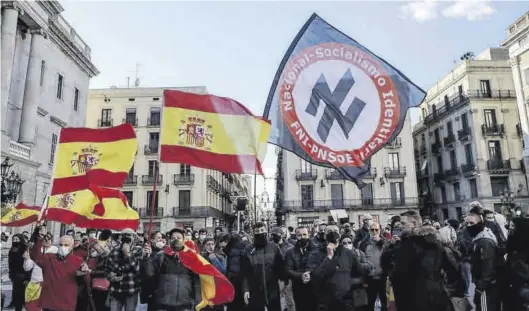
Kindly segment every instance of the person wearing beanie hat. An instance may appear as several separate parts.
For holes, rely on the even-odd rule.
[[[486,226],[485,211],[479,202],[470,202],[469,214],[466,219],[467,225],[465,229],[473,239],[473,250],[471,254],[471,269],[472,279],[475,285],[474,301],[477,311],[486,310],[501,310],[498,308],[500,291],[497,280],[498,273],[497,268],[497,264],[500,257],[497,251],[498,242],[493,232]]]

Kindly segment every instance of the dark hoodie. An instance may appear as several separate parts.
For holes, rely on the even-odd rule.
[[[457,273],[448,258],[445,249],[437,239],[436,234],[437,231],[431,226],[424,226],[403,233],[398,247],[394,251],[394,260],[395,264],[391,278],[395,297],[395,302],[399,310],[414,311],[449,311],[453,308],[445,286],[443,271],[450,275]]]

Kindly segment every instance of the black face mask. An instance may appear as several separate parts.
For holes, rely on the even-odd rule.
[[[181,250],[183,248],[183,244],[180,240],[176,239],[172,239],[170,242],[170,247],[174,250]]]
[[[257,246],[263,246],[266,244],[267,240],[267,233],[260,233],[258,234],[254,234],[254,244]]]
[[[476,237],[483,229],[485,225],[483,222],[481,222],[471,226],[467,226],[467,231],[471,237]]]
[[[345,233],[349,234],[351,232],[350,228],[345,228],[344,231]]]
[[[397,237],[401,236],[402,232],[402,229],[398,227],[395,228],[394,227],[391,233],[392,237]]]
[[[281,235],[274,234],[272,235],[272,239],[275,243],[279,244],[277,243],[280,243],[282,238]]]
[[[339,233],[333,231],[328,233],[327,233],[325,238],[327,242],[332,243],[334,244],[338,242],[339,238],[340,238]]]
[[[298,246],[303,248],[307,246],[309,241],[310,240],[306,239],[303,238],[299,240],[298,239],[297,244]]]
[[[16,247],[20,246],[20,242],[12,242],[12,247]]]
[[[318,232],[317,240],[320,242],[324,242],[325,240],[325,232]]]

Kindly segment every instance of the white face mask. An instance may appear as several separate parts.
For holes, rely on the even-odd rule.
[[[202,240],[204,240],[206,237],[206,235],[199,235],[199,239]]]
[[[96,257],[100,254],[96,251],[92,251],[90,254],[91,257]]]
[[[165,242],[161,241],[157,242],[156,243],[156,247],[159,249],[163,249],[161,248],[165,247]]]
[[[353,249],[353,245],[351,244],[348,244],[344,245],[344,247],[350,250],[351,250]]]
[[[68,255],[70,251],[70,248],[65,246],[60,246],[58,249],[58,253],[59,255],[64,257]]]
[[[91,233],[89,236],[89,238],[94,239],[96,238],[96,233]]]

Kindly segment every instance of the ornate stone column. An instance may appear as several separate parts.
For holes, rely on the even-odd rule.
[[[518,56],[515,56],[510,59],[512,69],[516,95],[518,112],[519,112],[520,123],[523,135],[524,147],[522,155],[526,170],[526,176],[529,180],[529,170],[526,169],[529,168],[529,119],[528,110],[525,103],[529,98],[525,100],[524,96],[522,80],[520,69],[518,61]]]
[[[1,17],[2,21],[1,28],[1,86],[0,94],[1,93],[0,99],[1,103],[1,128],[2,132],[6,133],[6,120],[9,94],[14,58],[16,38],[17,24],[19,13],[23,14],[22,9],[14,2],[7,4],[3,4],[1,10]]]
[[[34,144],[35,136],[35,126],[41,89],[40,82],[42,55],[40,54],[43,49],[44,42],[46,35],[42,29],[38,29],[36,30],[32,30],[31,47],[29,58],[28,69],[26,77],[26,82],[23,100],[22,112],[19,136],[19,142],[30,144]]]

